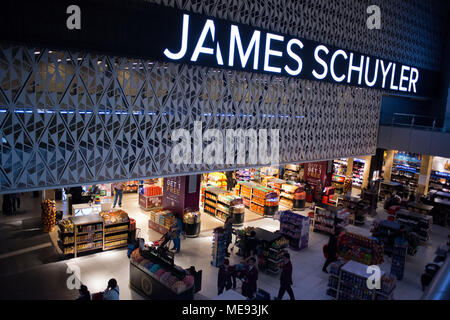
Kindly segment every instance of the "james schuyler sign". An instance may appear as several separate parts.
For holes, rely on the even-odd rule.
[[[16,1],[4,0],[0,13],[0,41],[59,48],[66,48],[180,63],[291,77],[385,90],[399,94],[429,97],[435,96],[437,72],[317,42],[248,26],[172,8],[135,0],[109,1],[101,0]],[[80,26],[71,30],[66,27],[67,8],[74,5],[80,7]]]

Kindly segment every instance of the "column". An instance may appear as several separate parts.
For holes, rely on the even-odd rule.
[[[347,164],[346,177],[348,178],[352,178],[353,166],[353,158],[348,158],[347,160]]]
[[[43,190],[42,194],[42,198],[44,198],[41,200],[55,200],[55,190],[53,189],[45,189],[47,190]]]
[[[367,156],[362,158],[365,160],[364,168],[363,179],[361,189],[364,189],[368,187],[369,182],[370,168],[371,164],[371,160],[372,156]]]
[[[427,195],[428,191],[430,175],[432,166],[433,156],[425,155],[424,156],[423,154],[420,168],[420,172],[418,186],[416,192],[418,196],[419,197],[423,195]]]
[[[394,150],[386,150],[386,155],[384,168],[383,179],[386,181],[391,181],[391,176],[393,163],[394,155]]]

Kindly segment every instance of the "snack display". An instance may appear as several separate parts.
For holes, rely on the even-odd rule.
[[[376,238],[368,238],[364,236],[357,234],[348,232],[344,232],[339,236],[338,243],[338,250],[339,254],[343,259],[348,260],[352,260],[357,261],[363,263],[367,265],[377,265],[383,263],[384,260],[383,255],[383,245],[378,244]]]
[[[212,186],[226,190],[227,186],[227,180],[226,175],[222,172],[212,172],[214,173],[209,173],[207,176],[207,184],[208,186]]]
[[[102,216],[106,225],[110,225],[122,223],[125,223],[129,221],[128,214],[124,211],[119,209],[114,211],[104,212],[105,211],[100,212],[100,216]]]
[[[73,233],[74,231],[74,226],[71,220],[69,219],[64,219],[60,221],[58,225],[62,233]]]
[[[175,223],[175,219],[176,219],[174,215],[171,211],[167,210],[151,210],[153,211],[149,211],[149,228],[150,228],[160,233],[166,233],[170,227],[171,226]]]
[[[280,213],[280,230],[283,235],[289,239],[290,248],[298,250],[305,248],[308,246],[309,237],[310,217],[306,217],[295,213],[291,211],[284,211]]]
[[[208,213],[223,221],[225,221],[227,217],[231,215],[233,218],[233,225],[240,225],[243,223],[244,215],[244,208],[241,209],[239,208],[243,203],[241,198],[236,196],[231,193],[233,192],[226,191],[216,187],[209,187],[205,189],[204,202],[204,210]]]
[[[239,182],[236,190],[238,194],[242,197],[244,205],[250,208],[250,210],[260,215],[265,216],[273,216],[278,209],[278,195],[273,189],[262,186],[252,182],[243,182]]]
[[[55,201],[51,200],[44,200],[41,205],[42,212],[41,213],[41,217],[44,229],[44,232],[52,232],[54,229],[56,222],[56,216]]]

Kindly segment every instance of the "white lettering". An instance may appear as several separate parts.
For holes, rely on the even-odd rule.
[[[194,145],[193,149],[194,155],[194,164],[202,164],[203,147],[202,128],[202,122],[200,121],[194,121]]]
[[[287,44],[287,51],[288,55],[296,61],[298,65],[298,67],[296,70],[292,70],[287,64],[284,68],[287,73],[293,76],[295,76],[301,73],[302,67],[302,62],[301,58],[292,51],[292,45],[298,45],[301,49],[303,48],[303,44],[300,40],[296,39],[291,39]]]
[[[329,51],[327,47],[323,45],[318,45],[315,50],[314,55],[316,61],[323,66],[324,70],[322,74],[318,74],[316,70],[313,70],[312,72],[313,76],[317,79],[323,79],[327,76],[328,68],[326,62],[319,57],[319,51],[324,51],[327,55],[329,52]]]
[[[265,52],[264,67],[264,71],[270,72],[281,73],[281,69],[282,68],[269,66],[269,59],[271,55],[275,56],[282,57],[283,53],[281,51],[273,50],[270,49],[270,44],[271,40],[284,41],[284,37],[270,33],[267,33],[266,38]]]
[[[381,11],[379,6],[375,5],[371,5],[367,7],[367,13],[369,14],[373,13],[372,15],[367,18],[366,22],[367,28],[371,30],[374,29],[381,29]]]
[[[368,74],[370,67],[370,58],[368,57],[366,57],[366,61],[365,76],[365,82],[367,86],[371,87],[375,84],[377,80],[378,68],[379,63],[379,59],[376,59],[375,66],[374,76],[371,82],[368,79]]]
[[[212,39],[214,42],[215,34],[215,26],[213,20],[209,19],[208,19],[205,24],[199,39],[194,50],[194,52],[191,58],[191,62],[196,62],[200,53],[209,54],[214,54],[214,50],[213,48],[203,47],[204,42],[209,31],[210,33],[211,31]]]
[[[173,131],[171,138],[171,142],[177,142],[181,137],[181,141],[176,144],[173,148],[171,154],[171,159],[173,163],[178,165],[181,164],[191,164],[191,137],[189,131],[185,129],[177,129]]]
[[[346,52],[343,50],[336,50],[331,59],[330,66],[330,71],[333,78],[336,82],[341,82],[345,79],[345,75],[341,75],[339,78],[335,73],[334,69],[335,59],[336,59],[338,55],[342,55],[346,60],[348,58]]]
[[[391,74],[391,78],[390,89],[394,90],[398,90],[398,87],[395,85],[394,84],[395,71],[396,65],[394,62],[393,67],[393,69]]]
[[[204,134],[204,140],[212,142],[206,146],[203,153],[204,163],[207,164],[223,164],[223,136],[220,130],[216,129],[207,129]]]
[[[187,49],[188,35],[189,19],[189,15],[185,14],[184,13],[183,18],[182,35],[181,46],[180,51],[177,53],[173,53],[166,48],[163,53],[170,59],[174,60],[178,60],[182,58],[183,58],[186,53]]]
[[[351,77],[352,71],[354,71],[358,72],[358,84],[361,84],[362,78],[362,72],[364,64],[364,58],[363,54],[360,58],[360,65],[358,66],[354,66],[353,63],[353,58],[354,54],[352,53],[350,53],[349,63],[348,74],[347,83],[350,83],[351,81]]]
[[[243,47],[240,35],[238,26],[233,25],[231,26],[230,43],[229,61],[228,63],[229,67],[234,65],[234,59],[235,43],[236,43],[242,67],[245,68],[251,53],[254,48],[255,50],[253,64],[253,69],[256,70],[258,69],[258,65],[260,41],[260,31],[254,31],[252,37],[245,53]]]
[[[416,93],[416,85],[415,85],[419,78],[419,70],[413,67],[411,69],[410,77],[409,81],[408,92],[411,92],[411,84],[414,88],[414,93]],[[415,77],[412,76],[415,75]]]
[[[403,82],[408,80],[408,77],[406,76],[404,76],[404,72],[410,70],[410,67],[403,65],[402,66],[400,76],[399,86],[399,90],[402,91],[407,91],[407,88],[402,86]]]
[[[390,61],[389,63],[386,69],[385,69],[384,65],[384,61],[382,60],[380,60],[381,64],[382,76],[383,74],[382,88],[384,88],[385,87],[386,77],[391,67],[392,63]]]

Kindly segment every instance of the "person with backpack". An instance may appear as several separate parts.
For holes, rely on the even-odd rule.
[[[282,269],[280,277],[280,287],[278,295],[277,300],[282,300],[283,297],[286,291],[287,291],[291,300],[295,300],[294,294],[292,289],[291,286],[293,284],[292,277],[292,264],[290,260],[290,254],[286,252],[286,253],[283,254],[283,262]]]
[[[117,283],[116,279],[110,279],[108,282],[108,286],[106,290],[103,293],[103,300],[119,300],[119,287]]]

